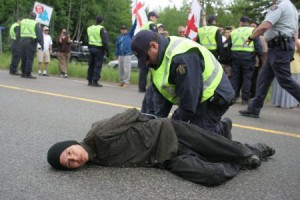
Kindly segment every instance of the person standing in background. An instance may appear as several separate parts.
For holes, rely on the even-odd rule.
[[[44,26],[43,29],[43,35],[44,47],[43,51],[41,47],[38,43],[37,49],[38,49],[37,53],[38,65],[37,64],[38,75],[48,76],[47,69],[48,69],[48,65],[50,61],[50,54],[52,51],[52,45],[53,43],[50,35],[49,34],[49,28],[46,26]],[[44,70],[42,74],[41,65],[43,61],[44,63]]]
[[[9,73],[12,75],[22,75],[18,72],[17,68],[19,64],[20,60],[20,48],[19,44],[20,40],[19,34],[20,30],[20,23],[21,19],[18,19],[16,23],[15,21],[14,25],[13,23],[10,29],[10,37],[12,40],[12,47],[11,45],[12,51],[12,55],[10,67]]]
[[[236,100],[240,94],[240,90],[242,87],[242,92],[241,96],[242,100],[242,104],[248,104],[251,94],[251,83],[256,61],[256,56],[258,56],[261,66],[262,58],[262,48],[260,40],[257,37],[252,43],[248,45],[244,45],[244,39],[251,35],[254,29],[253,27],[250,27],[250,18],[247,16],[241,16],[240,21],[239,27],[231,32],[229,42],[229,48],[231,52],[232,64],[232,75],[231,82],[236,94]]]
[[[21,77],[23,78],[36,79],[36,77],[31,74],[34,57],[36,49],[38,43],[40,44],[42,49],[44,49],[43,38],[42,31],[38,24],[35,20],[36,16],[36,12],[31,12],[29,16],[29,18],[23,19],[20,24],[20,37],[21,55],[22,59],[21,66],[22,73]]]
[[[62,78],[66,78],[68,77],[67,72],[68,63],[70,58],[70,53],[71,49],[70,47],[71,45],[70,34],[63,28],[61,32],[57,41],[58,43],[58,52],[57,50],[58,55],[59,65],[60,75]]]
[[[126,87],[129,85],[131,69],[131,54],[132,56],[131,46],[132,36],[133,38],[134,34],[137,24],[137,20],[135,20],[129,32],[128,31],[127,27],[124,25],[121,26],[120,29],[121,34],[117,37],[115,47],[115,55],[118,59],[119,73],[120,84],[118,85],[122,87]]]
[[[210,15],[207,20],[207,25],[205,26],[200,27],[198,30],[198,36],[196,40],[196,42],[204,46],[205,47],[219,60],[219,56],[221,55],[223,50],[223,46],[222,35],[220,29],[216,26],[217,22],[216,16],[212,15]]]
[[[106,29],[101,25],[103,21],[103,18],[99,15],[96,19],[96,24],[89,27],[88,27],[87,31],[88,37],[89,50],[90,54],[88,67],[87,78],[89,87],[90,86],[98,87],[102,87],[104,85],[99,84],[98,82],[101,77],[101,73],[103,61],[105,55],[107,56],[109,55],[108,42],[108,35]]]

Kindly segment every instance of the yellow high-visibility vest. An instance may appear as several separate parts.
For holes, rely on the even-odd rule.
[[[253,27],[240,27],[232,31],[230,38],[231,36],[232,45],[231,50],[234,51],[238,51],[253,52],[255,51],[254,46],[254,42],[249,43],[251,44],[245,44],[244,46],[244,41],[251,35],[254,29]]]
[[[160,66],[156,69],[151,69],[152,76],[153,78],[153,82],[161,94],[168,100],[177,106],[180,102],[180,99],[176,95],[175,91],[176,85],[169,83],[170,69],[172,58],[177,55],[184,53],[193,48],[197,48],[202,55],[204,59],[204,63],[205,67],[202,73],[203,79],[203,92],[201,102],[203,102],[212,97],[222,78],[223,72],[222,66],[220,64],[216,59],[211,52],[201,45],[195,42],[188,39],[174,36],[170,36],[170,42],[167,48],[162,62]],[[201,67],[199,66],[193,66],[196,67]],[[198,75],[201,76],[201,74]]]
[[[37,38],[35,29],[37,22],[35,20],[31,19],[23,19],[20,24],[20,36],[21,38],[26,37],[35,39]]]
[[[101,29],[105,28],[104,27],[100,25],[93,25],[89,27],[88,26],[87,33],[88,35],[89,45],[99,46],[103,46],[103,44],[102,39],[100,35]]]
[[[16,40],[16,34],[14,30],[15,28],[16,27],[21,25],[19,23],[16,23],[12,24],[12,25],[10,29],[10,35],[11,39]]]
[[[216,26],[205,26],[198,29],[198,36],[201,43],[201,44],[209,50],[216,50],[217,48],[216,34],[218,29],[218,27]]]

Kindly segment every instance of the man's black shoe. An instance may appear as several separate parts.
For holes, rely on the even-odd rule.
[[[102,85],[97,82],[92,82],[92,85],[90,86],[99,87],[103,87],[103,85]]]
[[[36,79],[36,77],[31,74],[29,74],[25,76],[25,78],[32,79]]]
[[[9,74],[14,75],[18,75],[18,76],[22,74],[18,72],[9,72]]]
[[[223,133],[224,135],[222,136],[226,137],[226,138],[231,140],[232,139],[232,135],[231,131],[232,127],[232,121],[231,119],[226,117],[226,118],[221,119],[221,121],[223,128]]]
[[[139,93],[145,93],[146,91],[147,90],[139,89]]]
[[[274,155],[275,153],[275,149],[265,144],[261,143],[256,143],[258,144],[252,146],[256,147],[259,151],[259,155],[260,159],[265,160],[269,157]]]
[[[36,79],[36,77],[31,74],[22,74],[21,77],[24,78],[32,79]]]
[[[240,161],[240,165],[242,169],[254,169],[258,168],[261,164],[261,162],[258,156],[256,155],[251,155],[253,156],[249,156],[249,157],[244,159]]]
[[[92,85],[92,81],[88,81],[88,86],[91,86]]]
[[[239,113],[243,116],[255,118],[259,118],[259,114],[252,112],[247,109],[245,110],[240,110]]]

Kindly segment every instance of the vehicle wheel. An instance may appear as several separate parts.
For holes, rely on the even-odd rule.
[[[112,67],[115,69],[118,69],[118,64],[116,64]]]
[[[78,59],[75,57],[71,57],[70,62],[73,64],[77,64],[78,63]]]

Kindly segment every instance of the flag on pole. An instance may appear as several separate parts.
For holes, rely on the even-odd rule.
[[[135,34],[140,31],[141,27],[148,21],[146,13],[143,5],[141,0],[133,0],[132,3],[132,20],[133,22],[136,18],[137,20],[137,26],[135,30]]]
[[[202,9],[199,0],[193,0],[192,3],[190,11],[187,22],[185,35],[189,37],[190,39],[195,40],[196,40],[197,36],[197,31],[199,27],[200,21],[201,11]]]

